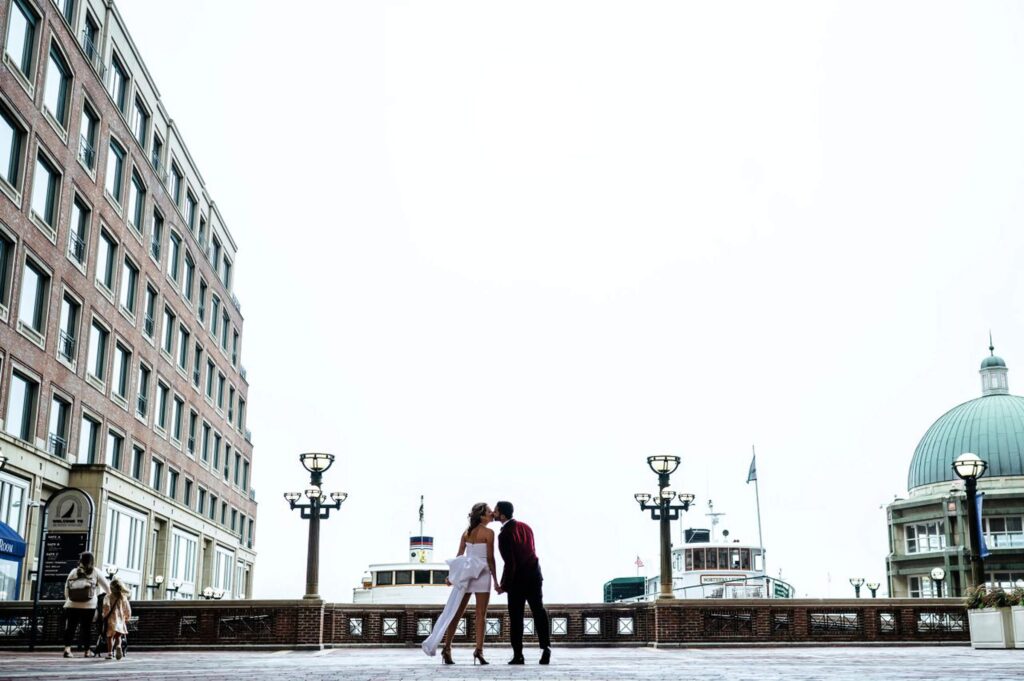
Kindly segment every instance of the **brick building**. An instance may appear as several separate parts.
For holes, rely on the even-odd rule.
[[[96,504],[91,545],[100,565],[113,567],[139,598],[193,598],[209,587],[229,598],[251,598],[256,504],[250,483],[253,444],[246,426],[247,380],[240,359],[243,319],[231,282],[237,247],[112,0],[0,0],[0,433],[0,452],[7,460],[0,474],[0,519],[28,543],[23,561],[0,560],[0,599],[29,598],[31,572],[39,539],[39,503],[64,486],[87,490]],[[159,574],[164,585],[149,589]]]

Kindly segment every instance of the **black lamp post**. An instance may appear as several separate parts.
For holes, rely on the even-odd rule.
[[[149,591],[150,589],[150,600],[153,600],[156,596],[155,590],[158,590],[164,581],[164,575],[158,575],[153,579],[153,583],[145,585]]]
[[[865,582],[865,578],[850,578],[849,580],[850,584],[854,587],[855,591],[855,597],[860,599],[860,591]]]
[[[965,482],[967,497],[971,568],[971,586],[976,586],[984,584],[984,563],[980,548],[980,535],[979,531],[980,521],[977,512],[977,481],[985,472],[988,464],[974,453],[963,453],[951,464],[955,474]]]
[[[676,470],[680,462],[680,456],[651,456],[646,459],[650,467],[658,476],[659,491],[655,494],[638,493],[633,496],[642,510],[651,512],[651,518],[660,522],[661,563],[660,576],[660,590],[659,599],[674,599],[671,557],[671,521],[679,519],[681,511],[687,511],[695,496],[687,493],[677,493],[669,488],[670,475]],[[671,504],[674,498],[678,499],[679,504]]]
[[[323,473],[334,463],[334,455],[326,453],[302,453],[299,458],[303,465],[310,474],[310,482],[312,486],[304,491],[308,503],[298,503],[303,494],[293,492],[285,493],[284,497],[288,502],[292,510],[299,509],[301,518],[309,521],[306,590],[305,599],[319,599],[318,588],[319,546],[319,523],[321,519],[328,519],[331,510],[340,510],[342,503],[347,499],[347,493],[335,492],[330,494],[331,503],[327,501],[328,495],[321,490]]]
[[[170,594],[170,600],[176,599],[176,595],[179,590],[181,585],[181,581],[177,579],[172,579],[169,586],[164,589],[166,593]]]
[[[201,593],[201,598],[208,600],[218,600],[223,598],[224,593],[224,589],[215,589],[208,586],[203,589]]]
[[[865,584],[865,585],[871,593],[871,598],[877,598],[877,592],[880,587],[880,582],[869,582]]]

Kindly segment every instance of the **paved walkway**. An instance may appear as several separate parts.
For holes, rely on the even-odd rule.
[[[134,680],[259,679],[315,681],[321,679],[367,680],[476,679],[526,679],[644,681],[654,679],[749,680],[831,680],[864,681],[906,679],[963,681],[964,677],[991,680],[1024,679],[1024,651],[977,651],[964,647],[922,648],[832,648],[684,649],[555,649],[551,667],[536,666],[537,653],[531,650],[526,667],[510,667],[505,664],[511,653],[508,648],[490,648],[485,652],[493,664],[485,668],[470,666],[471,649],[455,649],[456,666],[441,666],[439,658],[428,658],[415,649],[329,649],[324,651],[238,652],[135,652],[121,661],[63,658],[54,653],[0,652],[0,679],[103,679]]]

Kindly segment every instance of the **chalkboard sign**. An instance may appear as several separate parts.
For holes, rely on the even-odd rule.
[[[40,589],[40,600],[64,600],[64,590],[67,579],[71,571],[78,565],[80,554],[87,550],[88,536],[84,533],[51,533],[46,536],[43,552],[44,556]]]

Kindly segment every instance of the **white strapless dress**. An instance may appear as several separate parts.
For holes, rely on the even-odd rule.
[[[463,555],[446,561],[449,566],[449,580],[452,585],[451,593],[443,611],[435,623],[431,633],[422,645],[423,651],[430,656],[434,656],[461,603],[463,596],[468,593],[486,593],[490,591],[491,583],[491,575],[487,562],[487,547],[485,543],[471,543],[466,545],[466,550]]]

